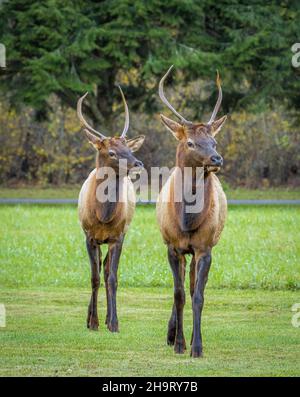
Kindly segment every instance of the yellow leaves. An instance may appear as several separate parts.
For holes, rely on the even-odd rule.
[[[15,152],[17,156],[22,156],[24,154],[24,150],[23,147],[19,147],[21,146],[17,147]]]
[[[80,124],[77,117],[76,111],[72,109],[68,109],[65,113],[65,121],[64,119],[65,130],[69,132],[67,133],[75,133],[77,134],[80,129]]]
[[[34,150],[36,155],[42,157],[47,157],[47,150],[46,152],[45,148],[36,146],[35,144],[33,148]]]
[[[233,158],[233,157],[237,152],[237,146],[236,142],[233,142],[231,143],[227,146],[226,151],[227,155],[231,158]]]
[[[75,110],[61,106],[58,100],[53,101],[53,111],[48,122],[38,123],[34,120],[32,109],[24,109],[18,114],[0,103],[0,170],[2,181],[12,177],[15,181],[26,180],[47,184],[72,183],[82,181],[95,163],[95,155],[88,142],[82,134]],[[232,113],[224,127],[217,137],[219,153],[224,157],[224,165],[220,175],[231,183],[252,186],[266,186],[286,182],[292,166],[295,168],[299,162],[298,148],[300,144],[298,131],[290,114],[278,107],[277,111],[271,111],[259,114],[252,114],[242,111]],[[176,142],[163,130],[160,120],[154,115],[148,116],[142,113],[132,113],[131,118],[135,133],[145,134],[147,138],[144,162],[149,166],[154,165],[173,167]],[[200,95],[205,99],[206,92],[200,79],[188,85],[177,93],[173,87],[167,87],[168,97],[187,119],[195,117],[193,108],[185,99]],[[136,78],[136,69],[131,70],[117,77],[120,83],[126,86],[131,80]],[[122,128],[123,118],[116,120],[115,130]],[[198,115],[202,121],[208,118],[199,110]],[[116,106],[121,106],[121,102],[116,101]]]

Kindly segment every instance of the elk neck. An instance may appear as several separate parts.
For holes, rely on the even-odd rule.
[[[109,223],[113,221],[118,216],[120,211],[123,204],[120,200],[120,197],[122,197],[123,189],[123,180],[126,176],[125,174],[120,176],[117,174],[114,176],[110,175],[106,175],[102,178],[97,177],[99,169],[106,166],[98,154],[96,164],[97,171],[96,176],[95,190],[96,212],[97,217],[100,222],[105,223]],[[107,201],[103,202],[97,200],[97,190],[101,184],[101,183],[105,183],[106,187],[108,185],[114,187],[111,190],[112,196]]]
[[[199,212],[187,212],[187,207],[193,203],[188,203],[185,199],[183,190],[186,176],[184,172],[184,167],[190,167],[192,172],[192,178],[189,177],[188,183],[192,185],[191,188],[192,193],[195,194],[197,184],[199,184],[197,173],[197,167],[186,160],[183,144],[179,144],[177,148],[176,159],[176,167],[181,171],[182,179],[181,187],[183,200],[179,202],[173,202],[174,208],[179,225],[182,231],[187,232],[192,232],[199,228],[206,218],[212,205],[213,187],[213,178],[211,174],[204,172],[204,175],[201,174],[201,178],[204,178],[203,184],[204,182],[203,190],[204,200],[202,208]]]

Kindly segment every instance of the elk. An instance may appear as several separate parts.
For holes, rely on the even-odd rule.
[[[204,290],[207,281],[212,259],[212,249],[218,242],[225,223],[227,211],[227,201],[219,180],[215,174],[223,164],[223,160],[216,150],[216,142],[215,137],[225,123],[227,115],[215,120],[222,101],[222,92],[219,74],[217,76],[218,98],[210,119],[207,123],[194,123],[181,116],[167,100],[164,93],[164,82],[173,67],[172,65],[159,82],[159,95],[162,101],[180,121],[176,122],[161,114],[162,122],[178,141],[176,156],[176,166],[163,186],[158,198],[156,209],[157,219],[164,242],[167,246],[168,260],[172,271],[174,283],[174,301],[171,316],[168,324],[167,343],[173,345],[176,353],[183,353],[186,347],[183,329],[183,310],[185,303],[185,295],[184,286],[186,262],[186,255],[191,253],[190,274],[190,293],[192,301],[193,319],[193,329],[191,341],[191,357],[199,357],[203,354],[201,330],[201,318],[204,301]],[[192,184],[191,189],[193,189],[197,182],[196,167],[203,167],[203,205],[201,210],[195,213],[187,213],[187,200],[175,201],[175,190],[179,176],[184,178],[184,167],[190,167],[192,171],[192,177],[187,183]]]
[[[111,332],[119,332],[116,300],[118,267],[125,235],[134,214],[136,200],[133,185],[128,175],[129,171],[133,169],[139,170],[143,168],[143,163],[135,158],[132,153],[138,150],[144,142],[144,136],[140,136],[127,140],[126,136],[129,126],[129,110],[122,90],[119,86],[125,110],[125,122],[123,131],[119,137],[107,137],[90,126],[84,118],[82,112],[82,104],[88,92],[77,101],[77,114],[89,141],[96,150],[96,167],[90,174],[82,186],[79,196],[78,208],[79,212],[79,219],[86,238],[86,246],[89,258],[91,270],[91,281],[92,293],[88,307],[87,326],[90,330],[98,330],[99,324],[97,306],[97,302],[102,261],[101,244],[108,244],[108,251],[103,263],[107,305],[106,325]],[[114,199],[99,200],[97,188],[104,182],[114,190],[115,195]],[[114,171],[104,176],[98,174],[106,168]],[[124,161],[127,167],[124,171]]]

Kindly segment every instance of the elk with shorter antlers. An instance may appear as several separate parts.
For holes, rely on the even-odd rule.
[[[104,274],[107,302],[107,309],[106,322],[108,329],[112,332],[119,332],[116,302],[117,280],[117,273],[124,237],[134,214],[135,206],[135,194],[133,185],[127,173],[133,168],[141,169],[143,165],[141,161],[137,160],[132,153],[138,150],[144,142],[144,135],[127,141],[126,136],[129,126],[129,113],[125,98],[121,88],[119,86],[125,109],[125,124],[122,134],[118,137],[107,137],[90,126],[82,115],[82,103],[87,93],[78,100],[77,109],[78,118],[85,128],[85,132],[89,141],[97,151],[96,160],[96,168],[92,171],[83,185],[80,192],[78,205],[80,222],[86,237],[86,245],[91,267],[91,283],[92,289],[87,318],[87,327],[92,330],[98,330],[99,323],[98,319],[97,302],[102,260],[100,244],[108,244],[108,251],[104,261]],[[97,200],[97,188],[105,181],[107,186],[113,186],[114,192],[114,200]],[[98,171],[105,169],[113,169],[113,173],[99,176]],[[122,160],[122,168],[118,165],[120,160]]]
[[[222,91],[219,76],[217,74],[217,84],[219,92],[218,99],[210,119],[208,123],[194,123],[181,116],[166,99],[163,88],[164,82],[173,66],[167,72],[162,78],[159,85],[159,95],[164,104],[180,119],[179,123],[161,115],[162,122],[178,141],[176,160],[176,167],[163,187],[157,200],[157,218],[164,241],[168,248],[168,258],[173,275],[174,283],[174,303],[168,326],[167,343],[173,345],[176,353],[183,353],[186,347],[183,329],[183,310],[185,302],[184,280],[185,278],[186,254],[192,254],[190,269],[190,294],[192,299],[193,319],[193,332],[191,342],[191,356],[199,358],[202,354],[201,317],[204,301],[204,291],[207,280],[212,258],[211,253],[213,247],[217,244],[224,226],[227,210],[227,201],[219,180],[215,174],[222,165],[223,160],[216,150],[215,136],[225,123],[227,115],[215,120],[222,101]],[[178,179],[185,175],[183,171],[185,167],[190,167],[192,171],[192,180],[186,183],[191,183],[193,189],[197,184],[196,167],[203,167],[204,174],[203,189],[204,198],[202,209],[195,213],[190,213],[186,210],[187,204],[185,199],[177,202],[174,197]]]

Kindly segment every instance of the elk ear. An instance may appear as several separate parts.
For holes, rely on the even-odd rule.
[[[85,133],[88,139],[90,144],[94,146],[98,151],[102,145],[102,140],[91,133],[86,129],[85,128]]]
[[[215,136],[221,129],[225,123],[227,119],[227,115],[224,116],[217,120],[212,123],[212,133],[211,131],[212,136]]]
[[[127,141],[126,140],[126,144],[131,151],[131,152],[135,152],[135,151],[139,150],[143,143],[144,143],[145,137],[146,136],[142,135],[135,138],[131,139]]]
[[[166,117],[161,114],[161,119],[163,123],[169,131],[171,131],[174,136],[177,140],[179,140],[183,139],[185,135],[183,126],[180,124]]]

